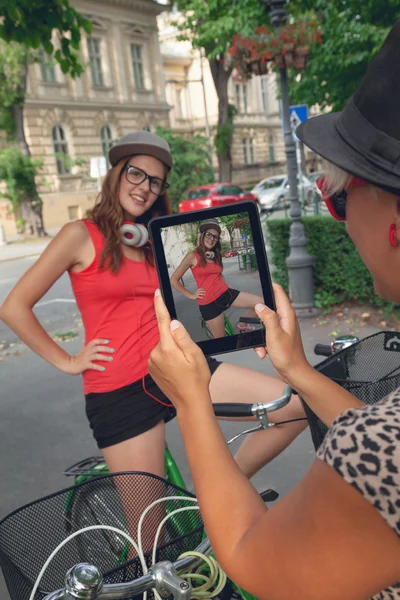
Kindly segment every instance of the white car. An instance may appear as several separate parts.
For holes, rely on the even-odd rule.
[[[289,185],[287,175],[280,175],[267,178],[258,183],[251,191],[258,198],[261,211],[269,211],[278,208],[282,208],[289,198]],[[301,183],[299,186],[299,200],[307,204],[311,204],[314,194],[314,186],[303,174]]]

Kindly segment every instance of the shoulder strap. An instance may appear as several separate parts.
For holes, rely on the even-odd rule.
[[[103,236],[98,229],[97,225],[93,221],[89,219],[81,219],[86,226],[93,243],[95,250],[96,256],[100,256],[104,248],[105,244],[105,240]]]

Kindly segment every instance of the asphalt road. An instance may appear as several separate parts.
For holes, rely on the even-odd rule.
[[[0,465],[0,518],[23,504],[67,486],[70,482],[61,474],[66,467],[87,456],[99,454],[91,435],[85,416],[81,381],[80,377],[67,376],[49,365],[19,343],[15,336],[4,324],[0,323],[0,358],[0,450],[2,458]],[[76,353],[83,343],[83,332],[76,306],[74,302],[68,276],[62,276],[34,310],[49,333],[73,332],[78,335],[70,341],[61,343],[69,353]],[[257,489],[275,488],[282,495],[288,492],[305,472],[313,460],[313,447],[307,430],[279,457],[255,476],[253,482]],[[0,303],[14,283],[32,264],[31,258],[0,263]],[[167,441],[185,479],[191,485],[181,437],[175,420],[167,425]],[[253,351],[249,350],[222,356],[223,360],[271,373],[272,369],[269,362],[258,361]],[[227,439],[236,433],[243,429],[243,425],[223,422],[221,427]],[[0,599],[9,599],[4,582],[0,580]],[[19,544],[22,548],[25,540],[20,540]]]

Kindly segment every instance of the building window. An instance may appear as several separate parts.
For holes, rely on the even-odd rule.
[[[274,140],[274,136],[271,134],[268,139],[269,155],[269,160],[271,163],[275,163],[276,162],[275,149]]]
[[[74,221],[79,219],[80,217],[80,209],[79,205],[75,205],[73,206],[69,206],[67,207],[68,215],[68,220],[70,221]]]
[[[103,125],[100,130],[100,134],[102,150],[103,156],[106,158],[107,168],[108,170],[110,167],[108,155],[109,151],[113,144],[113,141],[111,127],[108,125]]]
[[[64,175],[70,173],[70,167],[68,163],[68,156],[69,158],[68,149],[68,145],[66,139],[64,130],[62,126],[57,125],[52,128],[52,136],[54,151],[56,157],[57,169],[59,175]]]
[[[249,151],[250,157],[250,163],[253,164],[255,163],[254,145],[254,141],[253,138],[250,138],[249,143],[249,147],[250,153]]]
[[[131,50],[132,64],[134,77],[135,87],[138,89],[144,89],[145,85],[144,84],[144,76],[142,55],[142,51],[140,46],[135,44],[131,44]]]
[[[248,113],[248,88],[247,84],[235,84],[235,104],[237,109],[239,113]]]
[[[246,113],[248,112],[248,88],[247,84],[243,84],[242,87],[243,106],[243,112]]]
[[[39,48],[39,60],[40,64],[41,74],[42,81],[49,82],[56,82],[56,73],[54,64],[52,58],[45,52],[43,48]]]
[[[242,144],[243,156],[244,164],[249,164],[248,157],[248,150],[247,139],[245,138],[242,139]]]
[[[90,36],[87,40],[89,59],[92,78],[92,82],[93,86],[104,86],[104,82],[102,68],[101,60],[100,41],[99,39],[91,37]]]
[[[268,83],[268,75],[264,75],[260,77],[261,83],[261,87],[262,105],[264,113],[268,114],[269,112],[269,104]]]
[[[241,85],[239,84],[235,84],[235,104],[237,109],[240,114],[241,111],[241,90],[240,92]]]

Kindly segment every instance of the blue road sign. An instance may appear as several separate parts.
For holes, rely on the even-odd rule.
[[[290,107],[290,121],[293,137],[297,141],[299,140],[295,135],[295,131],[299,124],[304,121],[308,119],[308,105],[296,105]]]

